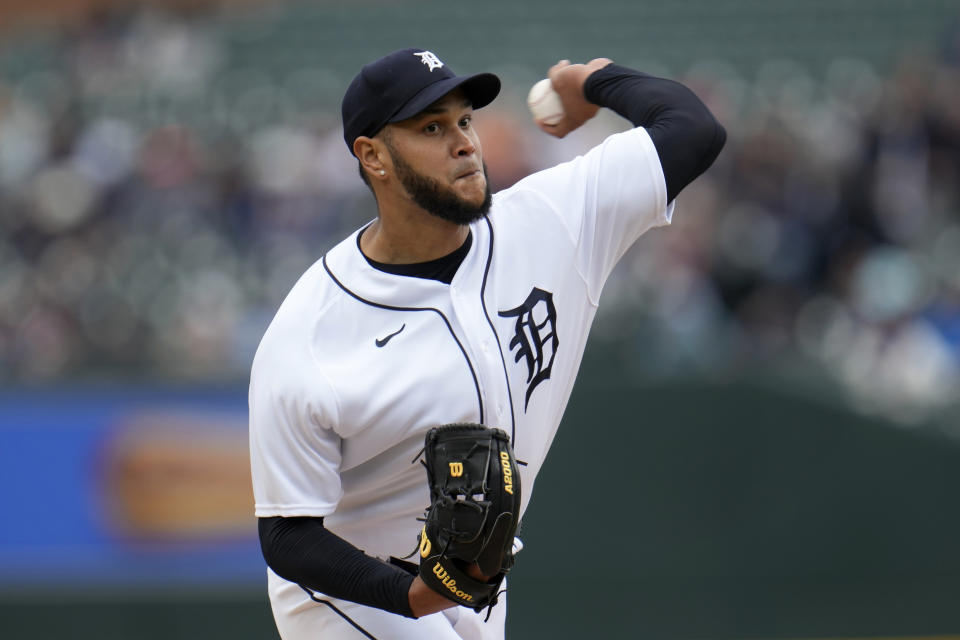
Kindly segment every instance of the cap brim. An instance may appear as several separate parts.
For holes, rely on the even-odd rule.
[[[483,73],[470,76],[459,76],[439,81],[426,87],[416,94],[395,113],[386,122],[398,122],[413,117],[449,93],[458,88],[462,88],[470,101],[473,109],[479,109],[490,104],[500,92],[501,83],[498,77],[491,73]]]

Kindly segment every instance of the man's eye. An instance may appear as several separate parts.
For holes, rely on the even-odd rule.
[[[425,132],[430,133],[434,133],[438,131],[439,131],[439,125],[435,123],[432,123],[427,125],[424,129]]]
[[[463,127],[467,127],[471,125],[472,121],[472,117],[470,116],[465,116],[460,122],[460,126]]]

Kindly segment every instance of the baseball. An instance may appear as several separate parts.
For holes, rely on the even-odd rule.
[[[548,125],[558,124],[564,116],[564,110],[559,96],[553,88],[550,80],[545,78],[533,85],[527,97],[528,106],[534,118]]]

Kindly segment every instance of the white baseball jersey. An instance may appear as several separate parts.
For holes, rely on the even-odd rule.
[[[637,128],[611,136],[584,156],[530,176],[494,196],[489,216],[471,225],[473,244],[450,283],[386,273],[371,266],[359,251],[357,231],[311,267],[294,286],[264,336],[254,360],[250,389],[250,443],[257,516],[324,516],[327,528],[375,557],[406,556],[414,549],[429,496],[424,468],[415,462],[429,427],[465,420],[503,428],[510,436],[521,467],[523,508],[529,505],[536,478],[559,425],[575,379],[603,285],[618,259],[644,231],[671,221],[663,174],[654,145],[645,129]],[[324,606],[314,606],[300,588],[271,574],[271,600],[284,639],[315,637],[317,625],[302,624],[305,609],[329,616]],[[435,624],[441,613],[414,621],[366,607],[344,604],[363,620],[365,608],[371,621],[388,616],[417,637],[417,624]],[[449,637],[500,638],[503,633],[502,615],[497,624],[452,632]]]

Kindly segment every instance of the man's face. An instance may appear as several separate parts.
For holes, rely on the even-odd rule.
[[[392,160],[395,174],[413,201],[431,214],[457,224],[464,225],[481,218],[488,213],[491,203],[491,195],[478,137],[472,123],[473,109],[463,93],[457,89],[412,118],[390,126],[383,134],[383,139]]]

